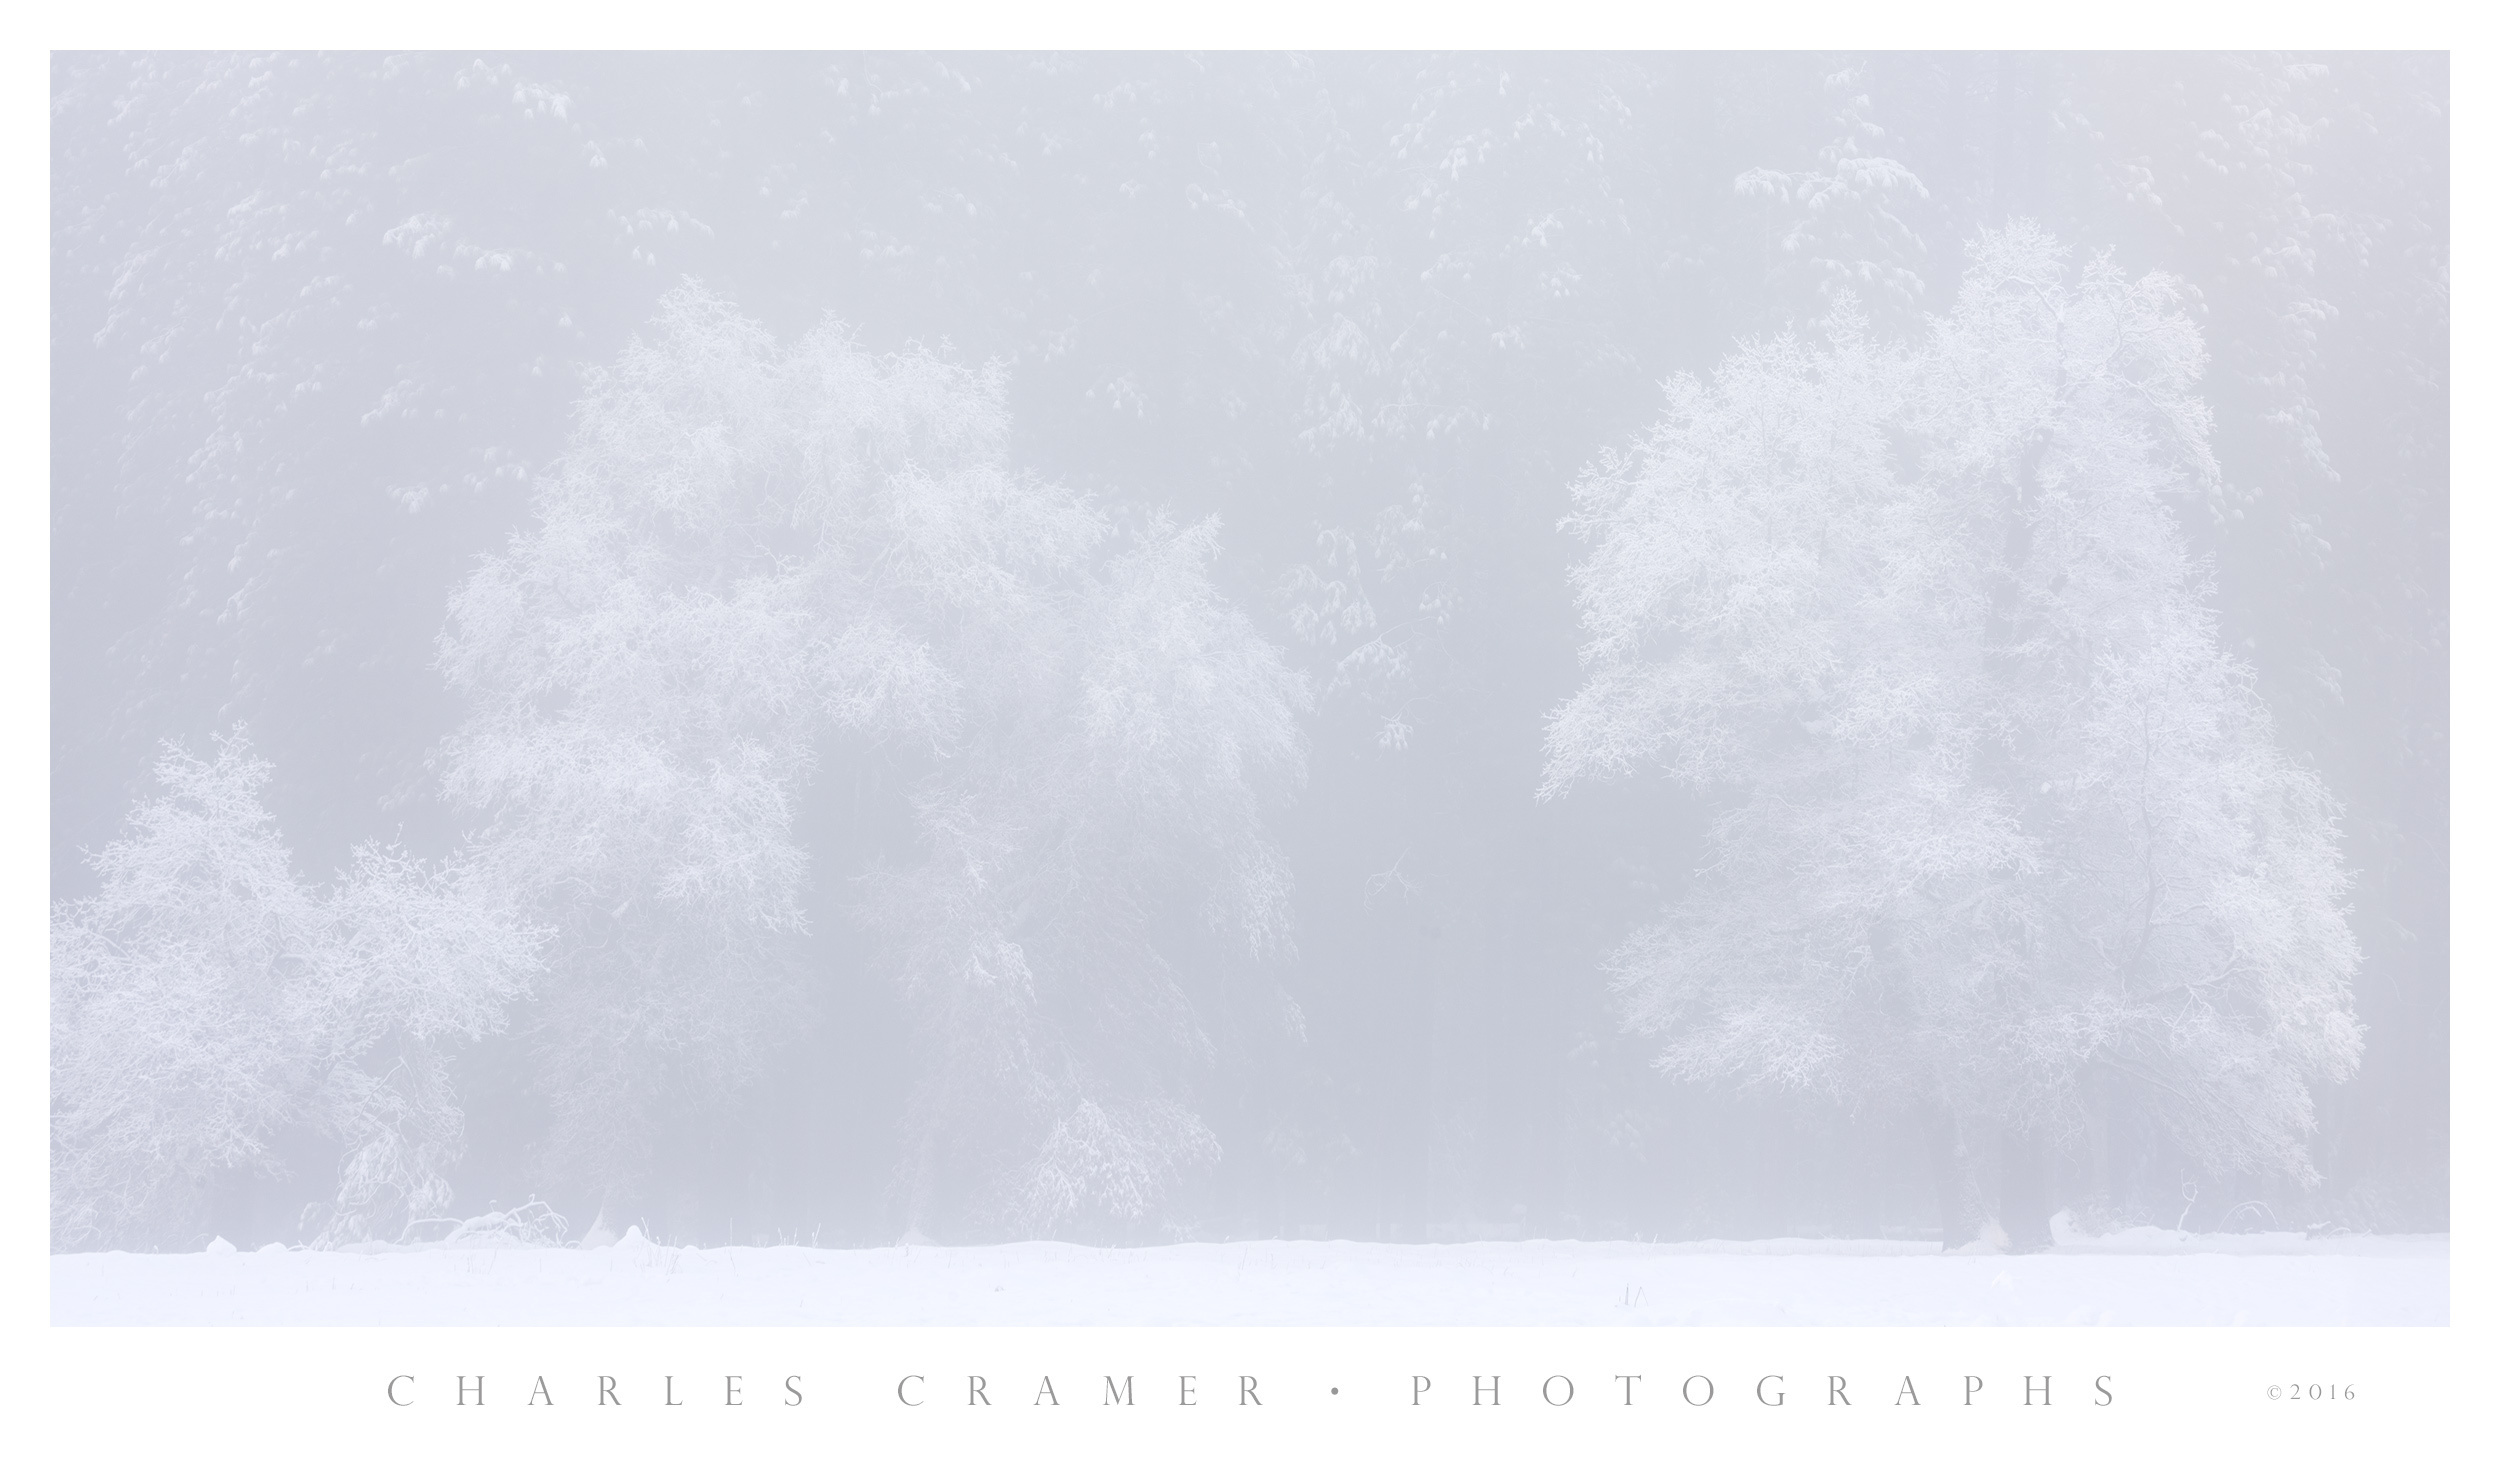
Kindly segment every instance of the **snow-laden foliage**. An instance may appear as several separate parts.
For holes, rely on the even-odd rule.
[[[2331,799],[2316,775],[2286,757],[2248,671],[2218,644],[2208,566],[2188,553],[2172,505],[2216,490],[2198,334],[2166,277],[2129,278],[2104,258],[2073,268],[2046,234],[2021,223],[1979,239],[1955,308],[1909,346],[1877,343],[1845,305],[1817,344],[1789,336],[1740,350],[1707,381],[1677,380],[1664,419],[1634,448],[1588,470],[1566,524],[1593,544],[1577,573],[1588,681],[1549,723],[1547,791],[1648,764],[1722,801],[1700,881],[1610,962],[1627,1025],[1662,1041],[1661,1067],[1681,1076],[1817,1088],[1854,1103],[1938,1106],[1961,1118],[2055,1133],[2078,1127],[2091,1087],[2122,1088],[2205,1167],[2270,1169],[2309,1179],[2310,1082],[2347,1076],[2361,1051],[2348,988],[2356,960]]]
[[[731,1084],[797,995],[809,861],[792,828],[793,805],[826,748],[905,765],[927,860],[873,876],[869,910],[923,1029],[914,1213],[960,1146],[1013,1177],[957,1191],[1042,1225],[1089,1208],[1133,1219],[1157,1204],[1176,1166],[1212,1153],[1172,1063],[1205,1043],[1159,907],[1196,898],[1209,942],[1259,950],[1283,941],[1285,873],[1259,818],[1263,788],[1299,774],[1301,682],[1208,581],[1217,526],[1158,527],[1108,556],[1110,525],[1087,500],[1010,468],[1002,378],[916,353],[872,357],[830,325],[788,349],[694,286],[669,296],[653,336],[592,377],[570,453],[539,490],[535,524],[456,595],[441,662],[477,709],[445,756],[450,792],[492,815],[481,856],[559,928],[539,1031],[562,1171],[601,1193],[635,1188],[662,1104],[687,1088]]]
[[[1049,1229],[1096,1215],[1126,1225],[1156,1210],[1182,1167],[1214,1157],[1215,1139],[1187,1104],[1188,1081],[1213,1053],[1200,1013],[1218,969],[1286,944],[1288,871],[1261,824],[1262,796],[1299,778],[1303,683],[1206,577],[1217,531],[1212,520],[1184,530],[1161,526],[1066,589],[1047,616],[1030,616],[965,649],[982,665],[960,732],[915,796],[930,856],[914,869],[880,876],[874,917],[896,949],[906,990],[928,1032],[910,1151],[913,1220],[940,1194],[1008,1213],[1018,1227]]]
[[[310,1132],[342,1150],[337,1189],[317,1242],[393,1236],[450,1204],[446,1170],[462,1151],[462,1117],[446,1075],[445,1044],[494,1032],[535,971],[538,933],[513,921],[468,869],[431,868],[369,843],[326,893],[300,883],[259,796],[271,770],[236,734],[207,762],[170,746],[156,768],[164,793],[133,811],[128,834],[93,857],[101,890],[53,909],[52,1162],[54,1241],[62,1247],[182,1242],[193,1237],[207,1185],[223,1170],[276,1170],[281,1139]]]
[[[1818,171],[1792,173],[1757,166],[1735,179],[1738,193],[1764,201],[1780,214],[1775,243],[1790,268],[1807,272],[1826,301],[1835,302],[1843,295],[1874,298],[1880,307],[1906,311],[1916,306],[1924,289],[1918,266],[1924,250],[1917,227],[1902,215],[1913,200],[1926,201],[1928,189],[1908,167],[1879,151],[1899,144],[1872,116],[1863,67],[1850,66],[1826,75],[1822,86],[1835,111],[1832,121],[1838,134],[1817,152]]]
[[[950,374],[926,359],[875,362],[828,334],[785,360],[759,328],[697,290],[670,296],[655,335],[591,377],[568,457],[537,491],[534,524],[454,595],[441,666],[476,708],[445,754],[445,785],[457,801],[493,812],[480,855],[560,930],[538,1015],[539,1072],[554,1102],[556,1172],[600,1194],[635,1189],[645,1174],[650,1126],[671,1097],[734,1086],[793,1007],[790,938],[803,931],[808,858],[792,834],[793,797],[814,767],[816,736],[827,725],[928,735],[952,713],[952,685],[893,607],[979,587],[951,557],[983,526],[1035,552],[1052,550],[1050,524],[945,517],[934,531],[908,527],[948,485],[983,494],[959,462],[964,440],[1003,428]],[[880,593],[883,580],[920,589]]]

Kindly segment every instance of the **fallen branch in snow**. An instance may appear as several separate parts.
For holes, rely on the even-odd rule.
[[[510,1210],[494,1211],[464,1219],[434,1218],[411,1220],[402,1237],[402,1243],[429,1243],[447,1246],[474,1245],[544,1247],[561,1246],[566,1232],[566,1221],[543,1201],[534,1200]],[[430,1239],[417,1238],[417,1230],[433,1226],[450,1226],[445,1233]]]

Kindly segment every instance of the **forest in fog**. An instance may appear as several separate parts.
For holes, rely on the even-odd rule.
[[[58,55],[51,106],[51,1176],[54,1249],[198,1249],[211,1234],[334,1248],[487,1226],[538,1242],[638,1226],[674,1244],[1869,1236],[2041,1247],[2051,1227],[2412,1232],[2448,1229],[2448,61],[2434,54]]]

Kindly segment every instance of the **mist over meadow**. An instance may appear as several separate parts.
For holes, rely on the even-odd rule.
[[[52,1231],[56,1251],[420,1240],[467,1228],[547,1244],[635,1226],[677,1244],[1869,1236],[2039,1248],[2051,1228],[2410,1233],[2448,1228],[2448,64],[2424,55],[60,55],[52,66]]]

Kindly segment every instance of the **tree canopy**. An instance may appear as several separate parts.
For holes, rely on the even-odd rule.
[[[2273,1169],[2310,1181],[2311,1083],[2349,1076],[2362,1045],[2349,990],[2357,958],[2331,795],[2283,750],[2248,669],[2219,646],[2209,564],[2189,555],[2175,512],[2218,495],[2199,335],[2166,276],[2128,277],[2105,256],[2074,267],[2045,232],[2022,223],[1979,238],[1954,307],[1908,343],[1878,343],[1845,299],[1816,341],[1790,334],[1741,350],[1707,380],[1677,380],[1660,424],[1583,475],[1567,525],[1592,543],[1577,572],[1588,679],[1549,724],[1547,794],[1589,777],[1651,765],[1716,797],[1710,855],[1691,890],[1609,962],[1627,1026],[1662,1040],[1661,1066],[1682,1077],[1780,1083],[1880,1105],[1933,1105],[1958,1118],[2067,1135],[2114,1083],[2207,1167]]]
[[[55,906],[52,931],[52,1194],[56,1244],[72,1247],[194,1240],[219,1176],[281,1169],[287,1147],[310,1139],[339,1153],[334,1196],[301,1220],[300,1236],[317,1244],[400,1238],[414,1221],[442,1214],[452,1202],[447,1173],[463,1152],[463,1119],[446,1064],[450,1047],[502,1029],[508,1004],[532,986],[543,933],[514,917],[470,865],[427,867],[394,850],[366,843],[326,894],[299,881],[259,795],[271,769],[235,734],[207,762],[169,745],[156,767],[163,793],[133,810],[126,835],[97,854],[98,894]]]
[[[1216,1143],[1189,1107],[1186,1062],[1207,1049],[1197,1010],[1207,971],[1176,966],[1158,906],[1202,905],[1191,961],[1285,945],[1287,873],[1262,825],[1261,804],[1299,779],[1302,681],[1207,580],[1218,524],[1148,524],[1124,546],[1096,506],[1011,468],[1000,377],[915,352],[873,357],[830,324],[786,350],[718,299],[691,286],[668,297],[653,334],[592,378],[568,456],[539,489],[534,523],[456,595],[441,662],[476,708],[445,754],[448,792],[492,817],[476,853],[559,930],[537,1018],[561,1172],[600,1195],[638,1192],[649,1171],[649,1131],[676,1100],[732,1085],[756,1064],[799,990],[808,856],[793,834],[794,802],[826,753],[873,769],[908,800],[923,858],[876,867],[847,911],[869,919],[922,1033],[911,1202],[916,1221],[939,1180],[984,1216],[1045,1228],[1083,1212],[1142,1218],[1182,1165],[1213,1158]]]

